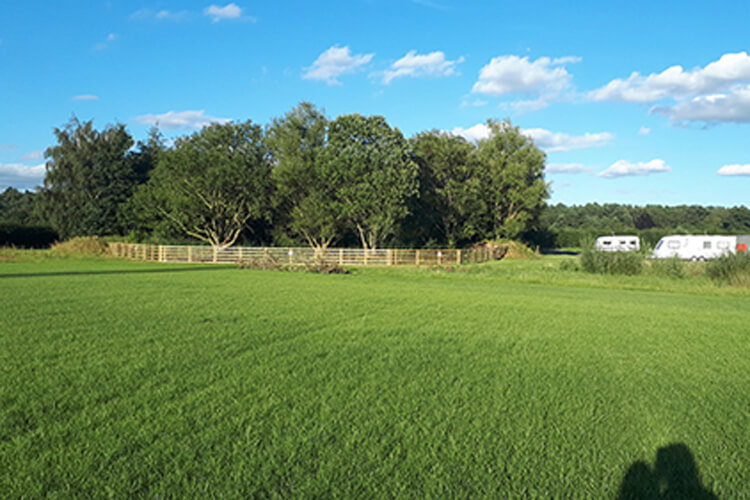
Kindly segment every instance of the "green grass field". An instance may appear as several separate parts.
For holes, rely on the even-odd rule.
[[[447,271],[423,269],[360,269],[347,276],[240,270],[232,267],[141,263],[103,259],[48,258],[39,253],[17,253],[28,262],[0,261],[0,497],[454,497],[600,498],[715,495],[722,498],[750,497],[750,291],[717,286],[703,279],[596,276],[558,270],[559,257],[530,261],[504,261]]]

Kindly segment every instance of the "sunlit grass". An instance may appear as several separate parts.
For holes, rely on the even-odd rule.
[[[103,259],[62,259],[30,256],[31,261],[0,262],[3,328],[0,334],[0,496],[122,497],[139,496],[366,496],[614,497],[634,462],[654,463],[658,449],[680,442],[691,452],[703,485],[724,499],[747,496],[750,468],[745,446],[750,440],[750,316],[747,290],[716,286],[702,278],[612,277],[560,270],[559,258],[440,269],[369,269],[341,275],[248,271],[225,267],[149,264]]]

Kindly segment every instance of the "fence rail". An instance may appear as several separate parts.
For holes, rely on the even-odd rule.
[[[266,261],[271,260],[282,265],[304,265],[319,262],[344,266],[373,266],[420,265],[435,266],[482,262],[502,258],[506,250],[499,247],[487,247],[468,249],[376,249],[372,250],[343,248],[329,248],[321,252],[307,247],[245,247],[235,246],[217,249],[207,246],[156,245],[148,244],[114,243],[109,243],[110,253],[116,257],[147,261],[166,262],[232,264],[252,260]]]

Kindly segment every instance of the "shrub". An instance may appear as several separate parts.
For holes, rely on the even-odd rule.
[[[483,242],[476,245],[472,248],[486,248],[492,250],[494,258],[498,260],[503,259],[532,259],[540,257],[538,251],[534,251],[523,243],[518,241],[506,239],[498,239]]]
[[[581,266],[583,270],[590,273],[605,274],[634,275],[642,273],[643,264],[643,258],[641,254],[637,252],[607,252],[597,251],[592,242],[588,241],[582,245],[583,249],[581,256]]]
[[[664,259],[657,259],[649,260],[648,265],[651,274],[658,276],[662,276],[672,278],[685,278],[687,275],[687,267],[685,262],[675,256],[675,257]]]
[[[560,262],[559,269],[562,271],[581,271],[578,261],[573,259],[567,259]]]
[[[51,249],[53,254],[65,256],[76,255],[100,256],[108,254],[108,246],[106,240],[95,236],[89,236],[85,237],[76,237],[64,242],[59,242],[54,244]]]
[[[727,254],[708,262],[706,268],[707,275],[711,278],[716,281],[737,285],[750,286],[750,254],[744,252],[733,254]]]
[[[282,270],[283,266],[275,259],[271,255],[267,255],[261,258],[250,258],[238,260],[237,264],[240,269],[263,270]]]
[[[260,258],[251,258],[238,261],[237,264],[240,269],[265,270],[288,271],[302,271],[321,274],[349,274],[348,270],[335,264],[327,263],[323,261],[313,261],[304,263],[304,265],[298,265],[281,264],[271,256],[269,255]]]

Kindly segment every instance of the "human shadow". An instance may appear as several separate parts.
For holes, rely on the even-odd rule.
[[[717,496],[701,484],[697,467],[692,454],[687,446],[681,443],[676,443],[660,448],[657,453],[653,469],[642,461],[635,462],[628,469],[621,484],[617,498],[619,500],[642,499],[646,500],[657,499],[684,499],[717,500]]]
[[[12,273],[0,274],[0,279],[7,278],[51,277],[62,276],[106,275],[139,274],[167,273],[186,272],[216,270],[227,269],[226,265],[191,265],[184,267],[149,269],[124,269],[102,270],[63,271],[30,273]]]

